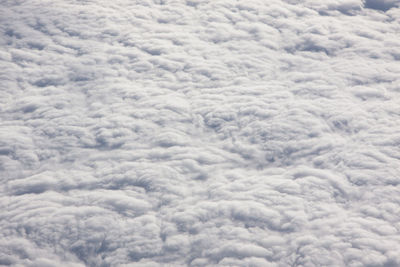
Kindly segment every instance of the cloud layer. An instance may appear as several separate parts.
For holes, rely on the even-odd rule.
[[[211,266],[400,266],[400,64],[400,10],[394,1],[331,0],[298,2],[290,0],[252,1],[143,0],[31,1],[2,1],[0,12],[0,180],[0,265],[23,266],[142,266],[172,265]]]

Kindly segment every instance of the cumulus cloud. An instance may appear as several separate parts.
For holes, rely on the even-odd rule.
[[[19,266],[140,266],[174,265],[209,266],[400,266],[400,181],[399,122],[400,43],[398,39],[400,11],[396,1],[345,0],[315,1],[274,0],[270,1],[185,1],[181,0],[137,1],[22,1],[3,1],[0,11],[0,178],[2,182],[0,186],[0,265]]]

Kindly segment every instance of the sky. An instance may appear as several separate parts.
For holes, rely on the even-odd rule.
[[[400,266],[400,4],[394,0],[268,0],[208,0],[0,0],[0,265],[9,266],[360,266]]]

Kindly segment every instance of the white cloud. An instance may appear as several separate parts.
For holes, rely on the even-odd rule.
[[[333,0],[327,1],[238,1],[70,1],[4,1],[0,16],[0,92],[0,208],[0,264],[16,266],[156,266],[160,265],[227,266],[323,266],[400,265],[399,144],[400,105],[399,100],[399,7],[394,1]]]

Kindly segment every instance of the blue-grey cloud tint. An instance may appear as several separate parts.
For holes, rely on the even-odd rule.
[[[0,1],[0,265],[31,266],[183,266],[400,266],[400,40],[400,10],[395,1],[358,0],[300,1],[287,0],[253,1],[141,0],[95,1]]]

